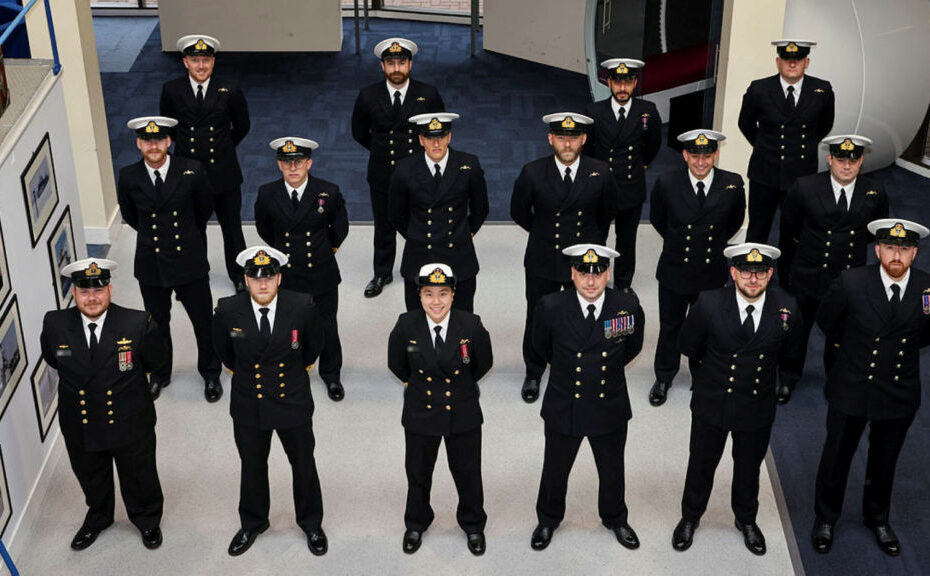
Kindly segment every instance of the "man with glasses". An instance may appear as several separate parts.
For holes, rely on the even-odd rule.
[[[733,475],[731,500],[737,529],[741,531],[746,548],[755,555],[766,554],[765,537],[756,522],[761,464],[767,450],[776,410],[776,375],[778,364],[790,355],[797,339],[794,333],[800,321],[795,299],[777,287],[769,286],[780,250],[764,244],[747,243],[727,247],[723,253],[731,262],[729,272],[734,285],[702,292],[689,312],[680,332],[679,348],[692,362],[692,412],[688,466],[681,506],[682,517],[673,533],[672,542],[674,550],[685,551],[692,545],[694,533],[707,506],[713,486],[714,476],[728,438],[732,436]]]
[[[370,152],[367,172],[374,225],[374,253],[373,260],[374,276],[364,290],[365,298],[372,298],[379,295],[385,285],[391,282],[396,250],[396,232],[389,219],[388,204],[388,193],[391,177],[399,161],[421,150],[415,127],[409,124],[408,118],[419,114],[443,112],[445,108],[444,102],[435,87],[410,78],[413,57],[419,50],[415,42],[402,38],[387,38],[374,47],[374,55],[379,58],[385,80],[376,82],[360,90],[354,106],[351,123],[353,138]]]
[[[783,255],[779,262],[779,276],[782,284],[798,301],[803,320],[798,336],[801,340],[798,355],[785,364],[779,387],[779,401],[786,401],[803,372],[809,337],[821,299],[840,272],[864,265],[871,236],[867,229],[868,222],[888,217],[889,201],[881,182],[860,173],[866,148],[872,144],[870,139],[855,134],[831,136],[822,141],[829,146],[828,171],[800,178],[789,191],[784,202],[780,224],[780,244]],[[825,374],[830,372],[837,356],[836,342],[825,341],[823,359]]]
[[[837,359],[827,377],[825,393],[828,404],[826,437],[817,475],[815,493],[815,521],[812,533],[813,548],[820,553],[828,553],[832,546],[835,525],[841,516],[849,470],[865,426],[869,426],[868,449],[861,513],[866,527],[872,531],[880,549],[890,556],[900,555],[901,545],[889,521],[892,489],[898,457],[921,401],[920,350],[930,342],[930,274],[912,266],[917,255],[919,242],[930,233],[926,227],[907,220],[893,218],[871,221],[867,230],[876,237],[875,251],[879,263],[841,272],[825,295],[818,311],[817,322],[828,340],[839,343]]]
[[[337,321],[341,276],[335,254],[348,234],[349,223],[345,203],[337,185],[322,179],[310,176],[310,170],[314,162],[310,155],[320,146],[315,141],[296,137],[282,137],[268,143],[276,153],[277,165],[283,177],[259,187],[254,210],[256,228],[259,235],[267,244],[283,252],[288,258],[288,263],[282,267],[282,288],[311,295],[319,311],[323,323],[324,346],[320,354],[319,373],[327,388],[328,395],[334,402],[344,399],[344,388],[341,380],[342,350]]]

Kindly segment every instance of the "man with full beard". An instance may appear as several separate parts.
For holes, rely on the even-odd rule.
[[[356,99],[351,122],[353,138],[370,152],[367,175],[369,185],[374,225],[374,255],[373,260],[374,276],[365,288],[364,295],[369,298],[379,295],[385,285],[391,282],[396,251],[396,232],[389,219],[388,206],[388,188],[396,165],[401,159],[423,150],[418,140],[416,127],[407,121],[413,115],[445,111],[445,104],[435,87],[410,78],[413,57],[419,49],[415,43],[403,38],[388,38],[375,45],[374,53],[380,60],[385,79],[363,88]]]
[[[900,554],[900,543],[889,522],[891,496],[897,459],[921,401],[920,349],[930,343],[930,274],[911,266],[917,255],[919,242],[930,233],[926,227],[907,220],[893,218],[871,221],[867,230],[876,237],[875,251],[880,263],[842,272],[825,295],[818,311],[817,322],[828,340],[840,344],[837,359],[827,377],[825,393],[828,404],[826,437],[817,475],[815,493],[815,521],[811,540],[816,552],[825,553],[831,549],[835,524],[840,518],[850,466],[865,427],[869,426],[869,442],[861,513],[866,527],[872,531],[881,550],[892,557]]]
[[[514,184],[511,202],[511,218],[529,233],[524,259],[525,275],[526,318],[523,339],[523,357],[526,369],[521,395],[529,404],[538,398],[540,380],[547,362],[535,355],[531,340],[533,315],[537,304],[544,295],[572,287],[570,260],[561,251],[569,245],[585,243],[604,245],[614,213],[617,189],[606,163],[581,154],[586,138],[586,129],[594,121],[589,117],[571,112],[545,115],[542,120],[549,126],[548,141],[555,154],[526,163]]]
[[[615,58],[600,63],[608,71],[608,85],[613,96],[588,106],[585,113],[594,120],[585,148],[585,153],[607,163],[618,189],[615,220],[616,250],[620,255],[614,263],[614,287],[618,289],[631,286],[635,268],[636,237],[646,194],[645,170],[660,151],[662,122],[655,104],[647,100],[633,98],[644,62],[635,59]]]

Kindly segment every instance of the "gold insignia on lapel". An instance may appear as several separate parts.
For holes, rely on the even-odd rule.
[[[896,223],[894,227],[889,231],[889,235],[893,237],[906,238],[906,231],[902,223]]]
[[[571,116],[566,116],[561,123],[561,128],[571,129],[575,128],[576,125],[574,121]]]
[[[116,344],[122,346],[127,345],[132,343],[132,340],[124,337],[125,338],[123,338],[116,342]]]
[[[840,145],[840,149],[844,151],[852,151],[856,148],[855,147],[854,143],[848,138],[846,138]]]
[[[281,149],[282,152],[287,153],[292,153],[297,151],[296,147],[292,141],[288,140],[285,144]]]
[[[470,339],[461,339],[460,342],[460,344],[468,344],[470,341]]]
[[[156,134],[160,133],[160,128],[154,121],[150,121],[145,128],[145,132],[149,134]]]
[[[641,118],[645,118],[647,119],[651,117],[652,116],[648,113],[643,113],[642,115],[641,113]]]
[[[61,349],[69,349],[70,347],[70,346],[66,344],[61,344],[63,345],[58,345],[58,348]]]
[[[824,93],[824,90],[819,88],[818,88],[813,91],[815,93]]]
[[[732,184],[731,184],[726,187],[727,190],[734,189],[738,188],[737,187],[736,185]]]
[[[230,90],[226,89],[228,88],[222,87],[217,90],[219,92],[227,92]]]
[[[762,262],[763,258],[758,249],[754,249],[747,255],[746,260],[748,262]]]
[[[322,192],[318,194],[318,197],[329,197],[329,194],[325,192]]]
[[[421,96],[422,97],[417,97],[416,101],[426,101],[426,98]]]
[[[182,175],[192,175],[196,173],[192,170],[185,170]]]
[[[417,341],[415,340],[408,340],[408,343],[413,344],[417,344]]]
[[[864,194],[867,196],[874,195],[878,195],[878,192],[874,190],[869,190]]]
[[[469,165],[462,165],[460,168],[460,170],[470,170],[471,168],[471,166]]]
[[[710,143],[709,142],[706,136],[702,132],[695,141],[695,145],[698,146],[706,146]]]
[[[589,177],[593,177],[601,175],[600,174],[600,173],[596,171],[594,171],[589,174]]]
[[[243,332],[243,330],[242,328],[234,327],[232,329],[233,332]]]
[[[622,310],[617,313],[617,316],[621,316],[629,314],[628,311],[624,310]]]

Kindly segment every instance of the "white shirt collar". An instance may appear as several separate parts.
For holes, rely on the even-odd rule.
[[[428,171],[432,175],[434,175],[435,171],[434,165],[438,163],[440,167],[440,173],[444,175],[449,157],[449,153],[447,148],[445,156],[438,162],[433,161],[424,151],[424,155]]]
[[[404,85],[405,86],[399,88],[392,85],[389,81],[385,80],[390,99],[392,103],[393,101],[395,92],[400,90],[400,98],[402,105],[405,101],[406,94],[410,85],[409,79]]]
[[[849,184],[845,186],[839,184],[831,175],[830,179],[835,200],[838,202],[840,197],[840,190],[842,189],[846,191],[847,207],[851,205],[852,196],[855,188],[856,178]]]
[[[588,314],[588,306],[592,304],[596,307],[594,312],[595,318],[599,318],[605,299],[606,291],[601,294],[595,302],[590,302],[583,298],[581,294],[576,289],[576,296],[582,311],[582,315],[586,318]]]
[[[705,196],[708,195],[713,181],[715,169],[713,167],[708,174],[704,179],[699,182],[704,182],[704,188]],[[699,180],[688,170],[688,174],[692,187],[693,191],[697,194],[697,184]]]
[[[578,169],[580,164],[580,159],[581,155],[579,154],[571,165],[566,165],[561,162],[555,154],[553,157],[555,161],[557,170],[561,179],[564,179],[565,171],[566,167],[571,168],[571,172],[570,176],[573,182],[578,173]]]
[[[90,335],[89,324],[92,322],[96,324],[95,332],[99,343],[107,313],[109,311],[104,311],[98,319],[92,321],[81,312],[81,317],[85,338],[89,347],[90,344]]]
[[[269,321],[270,327],[273,331],[277,299],[277,294],[272,301],[265,306],[259,305],[255,300],[250,297],[250,301],[252,305],[253,311],[256,321],[256,325],[260,327],[261,314],[260,309],[264,307],[269,309],[267,316]]]
[[[735,293],[740,316],[740,321],[741,325],[745,321],[746,315],[746,306],[751,305],[754,307],[752,315],[755,329],[757,331],[759,327],[762,315],[762,310],[764,306],[767,293],[763,292],[759,299],[754,302],[747,301],[738,290],[734,288]]]
[[[611,103],[611,107],[615,118],[618,116],[620,108],[624,108],[625,112],[625,118],[629,118],[630,110],[631,108],[632,98],[628,99],[627,104],[621,105],[612,95],[610,99]]]
[[[436,336],[435,327],[440,325],[441,329],[441,335],[444,341],[448,341],[448,328],[451,315],[451,309],[440,323],[436,323],[430,318],[428,314],[424,311],[432,340],[435,347],[435,340]]]
[[[164,164],[157,169],[160,175],[163,182],[166,180],[168,171],[170,164],[170,154],[166,154]],[[155,180],[155,174],[154,176],[155,169],[153,168],[143,159],[143,163],[148,173],[150,179],[154,186]]]
[[[202,85],[203,89],[204,97],[206,97],[210,81],[212,76],[205,81],[201,84],[198,84],[189,74],[188,78],[195,97],[196,97],[198,85]]]
[[[305,190],[309,182],[309,175],[302,184],[296,188],[292,188],[290,184],[289,185],[285,179],[284,184],[286,192],[289,199],[291,196],[291,191],[296,189],[298,201],[300,201]]]
[[[784,95],[787,99],[788,92],[787,90],[788,86],[794,86],[794,91],[795,105],[797,105],[802,90],[802,86],[804,79],[803,75],[795,84],[790,84],[779,74],[779,79],[782,89]]]
[[[900,287],[900,291],[899,298],[902,299],[906,290],[910,274],[910,269],[908,269],[903,278],[897,281],[892,279],[886,272],[882,266],[879,267],[881,279],[885,289],[886,297],[890,300],[893,294],[891,290],[891,285],[896,282]]]

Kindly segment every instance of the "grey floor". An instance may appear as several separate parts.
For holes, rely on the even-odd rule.
[[[522,255],[526,234],[513,225],[486,226],[476,238],[481,265],[476,304],[495,346],[495,367],[481,383],[485,422],[483,433],[488,550],[484,558],[471,557],[455,520],[455,492],[441,452],[432,492],[436,518],[416,556],[406,556],[401,550],[405,489],[400,384],[386,370],[386,338],[403,305],[402,288],[395,281],[378,299],[364,300],[361,290],[369,278],[371,226],[353,226],[339,257],[342,274],[340,325],[346,360],[343,378],[348,394],[342,404],[329,401],[315,372],[312,385],[317,404],[314,426],[326,514],[323,525],[330,539],[330,553],[320,558],[310,555],[301,530],[295,525],[288,464],[276,441],[269,462],[272,494],[271,527],[243,557],[230,558],[225,551],[238,526],[237,501],[239,471],[226,395],[218,405],[206,404],[195,368],[190,324],[178,305],[172,325],[176,353],[174,381],[158,401],[158,462],[165,495],[164,545],[156,551],[146,550],[118,502],[116,523],[87,551],[74,552],[67,546],[86,509],[60,442],[49,462],[50,489],[33,497],[34,522],[22,525],[16,537],[17,562],[23,574],[293,574],[314,571],[329,574],[635,574],[789,574],[795,572],[768,470],[764,467],[758,523],[767,537],[769,553],[755,558],[744,547],[729,508],[731,462],[725,453],[710,505],[689,552],[677,553],[670,547],[671,532],[677,521],[686,465],[689,423],[687,373],[680,375],[665,407],[651,408],[647,400],[657,328],[657,301],[652,269],[659,250],[658,237],[648,225],[640,227],[639,270],[634,287],[641,296],[648,319],[644,352],[628,367],[633,410],[626,455],[629,517],[643,544],[639,551],[624,550],[599,522],[596,510],[596,472],[587,444],[582,447],[570,482],[567,515],[548,549],[537,553],[529,548],[543,449],[543,428],[538,404],[528,405],[518,398],[523,369],[519,351],[524,311]],[[134,233],[125,227],[109,255],[124,265],[116,274],[114,299],[124,305],[142,306],[131,269]],[[231,286],[217,267],[211,273],[215,298],[231,293]],[[209,227],[210,262],[221,263],[219,228]],[[258,240],[253,227],[246,228],[247,243]]]

